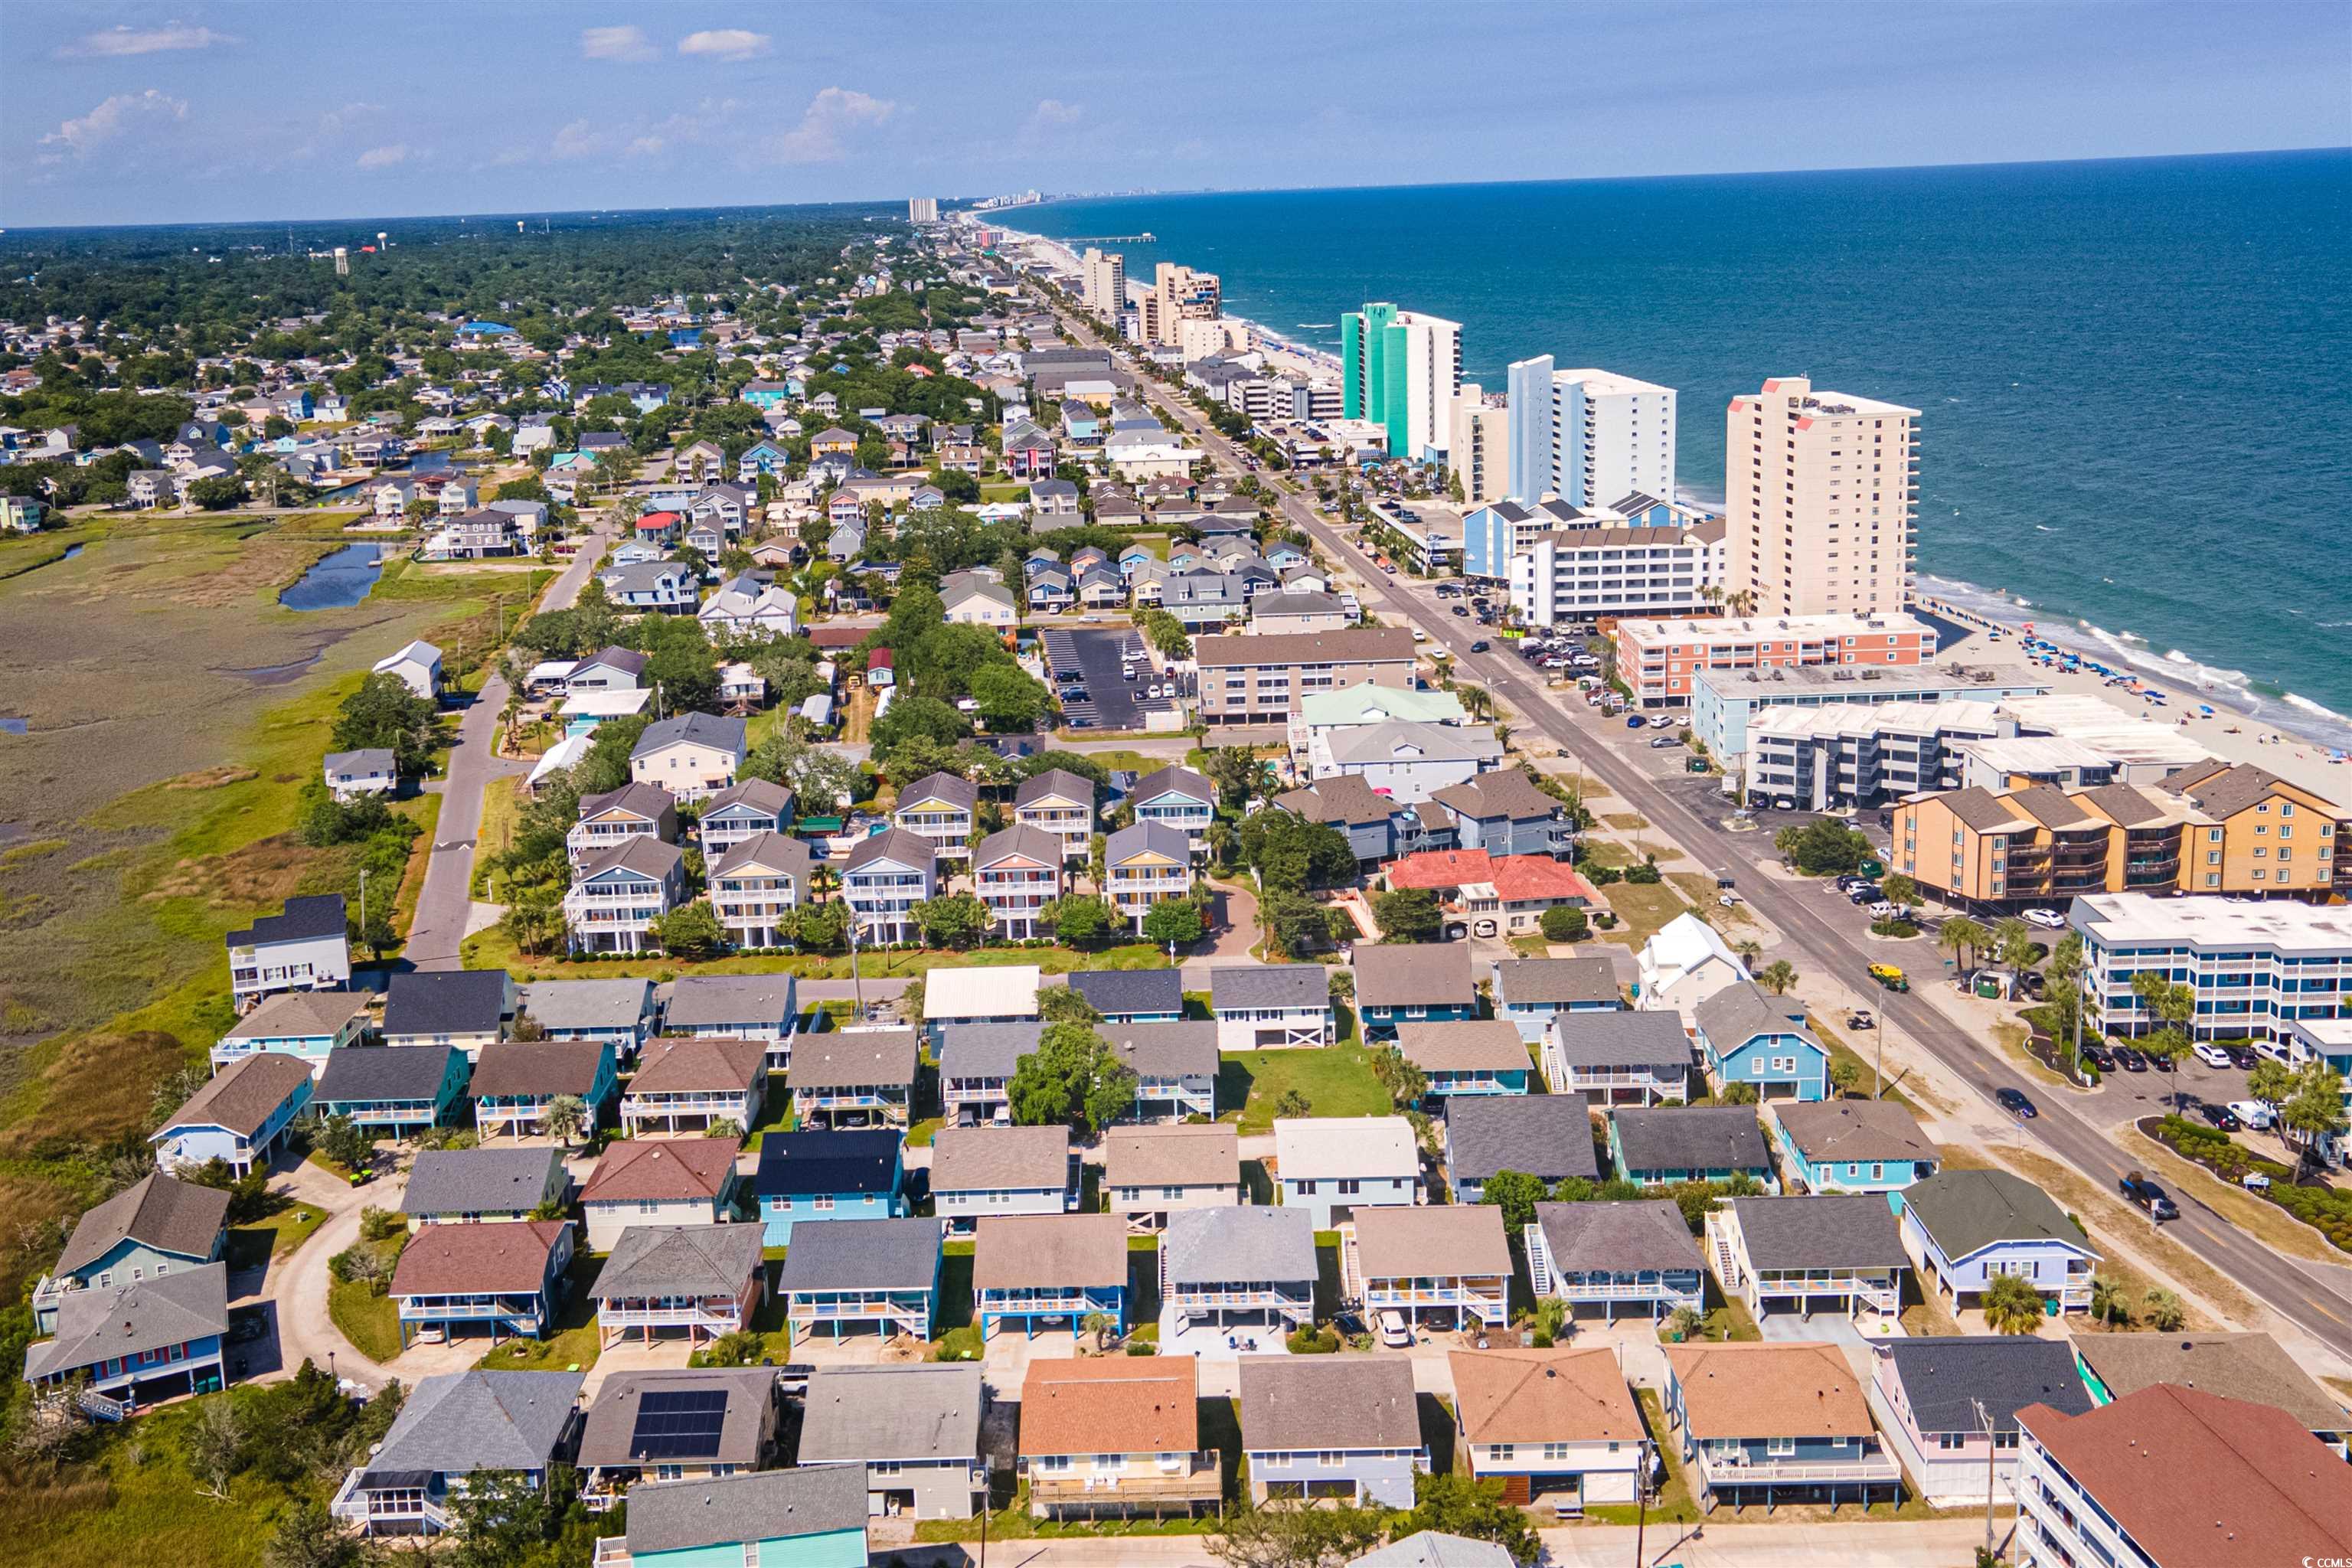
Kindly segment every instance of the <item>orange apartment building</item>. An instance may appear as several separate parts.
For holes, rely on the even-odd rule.
[[[2338,866],[2339,807],[2258,767],[2215,762],[2177,772],[2147,790],[2116,784],[2072,792],[2043,783],[1996,793],[1976,786],[1913,797],[1895,808],[1892,867],[1950,904],[1993,907],[2062,904],[2074,897],[2107,892],[2190,893],[2324,900],[2352,886],[2352,866]]]
[[[1878,615],[1833,615],[1668,619],[1630,618],[1615,623],[1616,669],[1640,708],[1687,707],[1692,700],[1696,673],[1834,665],[1914,667],[1933,661],[1938,647],[1936,629],[1906,613],[1897,611]]]

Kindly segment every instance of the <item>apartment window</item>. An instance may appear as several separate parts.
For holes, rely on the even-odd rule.
[[[1791,1437],[1771,1437],[1767,1440],[1768,1457],[1792,1457],[1795,1451],[1795,1440]]]
[[[1342,1455],[1337,1451],[1326,1451],[1318,1453],[1317,1461],[1319,1468],[1335,1468],[1342,1464]]]
[[[1498,1462],[1509,1462],[1515,1458],[1515,1444],[1495,1444],[1492,1448],[1492,1458]],[[1548,1451],[1546,1458],[1550,1457]]]

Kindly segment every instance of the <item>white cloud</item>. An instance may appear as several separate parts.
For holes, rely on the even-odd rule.
[[[660,153],[667,144],[663,137],[656,135],[646,135],[633,139],[626,150],[630,156],[651,156]]]
[[[1033,112],[1032,123],[1039,129],[1074,124],[1084,116],[1083,106],[1048,98],[1040,100]]]
[[[851,129],[884,123],[897,109],[896,103],[856,90],[829,86],[815,95],[797,128],[774,139],[770,147],[775,161],[786,163],[808,163],[835,161],[844,155],[843,134]]]
[[[551,157],[567,160],[594,156],[607,150],[609,143],[607,136],[594,130],[590,120],[584,117],[563,125],[556,133],[551,148]]]
[[[580,52],[583,58],[633,63],[644,62],[656,58],[657,50],[640,26],[630,25],[585,28],[581,34],[579,43]]]
[[[361,154],[356,161],[356,167],[364,171],[379,170],[396,166],[407,161],[411,150],[404,143],[394,143],[370,149]]]
[[[169,51],[198,50],[233,44],[239,40],[205,26],[193,26],[174,21],[156,27],[134,29],[127,24],[87,36],[58,51],[63,57],[123,58]]]
[[[185,120],[188,107],[186,101],[171,98],[152,88],[142,93],[116,95],[107,98],[85,116],[63,121],[57,130],[41,137],[39,146],[62,148],[62,153],[44,155],[53,160],[61,155],[85,156],[100,145],[121,137],[142,122],[159,116],[173,121]]]
[[[743,29],[730,28],[698,31],[688,35],[680,40],[677,48],[681,55],[709,57],[721,60],[740,60],[766,55],[772,51],[770,36]]]

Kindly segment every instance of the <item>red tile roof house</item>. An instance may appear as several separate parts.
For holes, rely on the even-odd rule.
[[[396,1302],[403,1349],[420,1334],[437,1336],[487,1326],[494,1341],[507,1335],[543,1337],[561,1301],[574,1245],[572,1226],[566,1221],[529,1221],[517,1225],[433,1225],[420,1230],[401,1255],[389,1292]]]
[[[2021,1561],[2034,1567],[2116,1563],[2167,1568],[2252,1568],[2346,1559],[2352,1536],[2352,1471],[2294,1416],[2280,1409],[2158,1383],[2085,1415],[2066,1416],[2040,1403],[2017,1411]]]
[[[636,519],[635,536],[646,542],[667,545],[676,542],[683,520],[682,513],[665,510],[646,513]]]
[[[1539,855],[1492,857],[1485,850],[1423,851],[1400,859],[1388,869],[1391,888],[1423,888],[1438,891],[1447,914],[1479,935],[1516,935],[1538,930],[1544,911],[1561,905],[1580,909],[1592,908],[1596,896],[1591,885],[1568,863]],[[1449,929],[1449,939],[1468,933],[1459,929]]]

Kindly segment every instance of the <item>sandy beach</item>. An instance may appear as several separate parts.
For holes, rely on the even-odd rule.
[[[2326,796],[2340,805],[2352,805],[2352,763],[2339,761],[2327,746],[2249,714],[2229,703],[2227,694],[2155,679],[2099,650],[2074,647],[2076,651],[2138,681],[2138,690],[2107,683],[2109,679],[2086,667],[2075,672],[2033,667],[2035,676],[2048,680],[2052,693],[2096,698],[2121,712],[2174,728],[2218,758],[2256,765]],[[2011,660],[2027,657],[2022,647],[2025,626],[2032,624],[2034,635],[2064,647],[2073,646],[2061,629],[2022,616],[2004,620],[1923,595],[1919,607],[1976,633],[1960,648],[1963,657],[1999,650]],[[2159,707],[2140,693],[2149,690],[2162,691],[2168,701]],[[2003,637],[1997,646],[1984,640],[1983,633],[1998,629]]]

